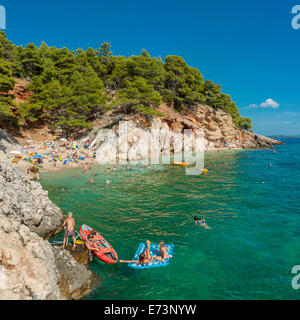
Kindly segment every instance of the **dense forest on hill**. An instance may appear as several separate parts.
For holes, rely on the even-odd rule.
[[[239,110],[229,95],[222,93],[221,86],[209,80],[205,80],[199,70],[188,66],[182,57],[169,55],[164,59],[152,57],[144,49],[139,56],[113,56],[110,44],[106,42],[102,43],[98,50],[92,49],[71,51],[64,47],[60,49],[48,46],[43,41],[39,48],[32,44],[28,44],[25,48],[12,44],[6,37],[5,33],[0,31],[0,122],[20,127],[48,123],[53,128],[61,128],[65,133],[69,133],[73,130],[91,127],[89,122],[98,117],[107,110],[121,107],[125,113],[135,112],[143,114],[163,116],[158,110],[159,105],[163,102],[167,103],[180,113],[183,106],[189,106],[197,104],[205,104],[217,109],[222,109],[229,113],[238,127],[251,130],[251,120],[240,116]],[[28,88],[32,93],[28,102],[16,105],[13,95],[8,93],[14,88],[16,78],[26,79],[30,81]]]

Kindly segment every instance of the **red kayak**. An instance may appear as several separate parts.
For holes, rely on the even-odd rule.
[[[105,263],[111,264],[119,262],[118,261],[118,256],[116,252],[103,236],[99,234],[96,230],[89,226],[84,224],[85,225],[81,225],[80,230],[80,234],[83,240],[87,240],[88,235],[93,231],[97,232],[95,238],[94,236],[95,243],[99,248],[99,250],[93,250],[94,255],[96,255],[99,259]]]

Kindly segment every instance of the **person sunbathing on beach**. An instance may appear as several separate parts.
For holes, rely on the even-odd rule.
[[[72,212],[69,212],[68,214],[68,218],[66,218],[63,225],[64,229],[66,229],[65,233],[62,247],[64,248],[65,247],[66,239],[70,237],[72,237],[73,243],[73,249],[74,249],[76,245],[75,232],[75,228],[74,230],[75,225],[75,221],[73,217],[72,216]],[[68,224],[67,225],[67,226],[64,225]]]
[[[210,229],[210,227],[206,224],[205,219],[198,218],[196,215],[194,218],[195,224],[198,224],[207,229]]]
[[[151,256],[150,250],[150,246],[151,242],[148,240],[146,241],[147,245],[145,251],[139,255],[139,260],[132,260],[128,261],[124,260],[119,260],[120,263],[130,263],[145,264],[149,263],[153,261],[154,257]]]
[[[173,256],[168,254],[168,250],[170,249],[166,247],[164,241],[160,241],[159,243],[159,247],[160,251],[159,256],[155,256],[155,260],[162,261],[163,261],[167,258],[172,258]]]

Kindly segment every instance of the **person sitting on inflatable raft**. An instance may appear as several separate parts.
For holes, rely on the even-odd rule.
[[[168,255],[167,250],[168,252],[168,248],[165,245],[164,241],[160,241],[159,244],[160,252],[160,256],[151,256],[150,250],[150,246],[151,242],[148,240],[147,241],[146,240],[147,246],[144,252],[139,255],[139,260],[129,260],[131,261],[123,260],[119,260],[119,262],[124,263],[129,263],[146,264],[151,262],[154,260],[164,261],[167,258],[172,258],[172,255]]]

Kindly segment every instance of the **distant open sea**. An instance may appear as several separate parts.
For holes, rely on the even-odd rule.
[[[293,265],[300,265],[300,139],[284,138],[285,145],[276,147],[277,153],[270,150],[240,151],[226,151],[218,153],[206,153],[205,164],[209,171],[208,175],[192,176],[185,175],[185,168],[168,165],[156,165],[149,169],[139,166],[133,166],[133,171],[114,171],[104,174],[104,167],[95,167],[87,175],[78,169],[42,174],[41,183],[53,202],[65,211],[71,210],[75,217],[77,231],[82,223],[90,224],[101,233],[113,246],[121,259],[131,259],[140,243],[148,239],[155,243],[162,239],[167,243],[175,243],[174,256],[168,267],[143,270],[130,269],[126,264],[105,265],[95,260],[90,267],[103,279],[85,299],[300,299],[300,290],[294,290],[290,284],[294,275],[291,272]],[[194,214],[204,218],[211,229],[207,230],[195,224],[193,220]],[[92,176],[96,182],[91,186],[89,181]],[[110,180],[111,186],[105,186],[106,180]],[[61,187],[67,188],[67,192],[61,192]],[[73,178],[76,173],[79,177]]]

